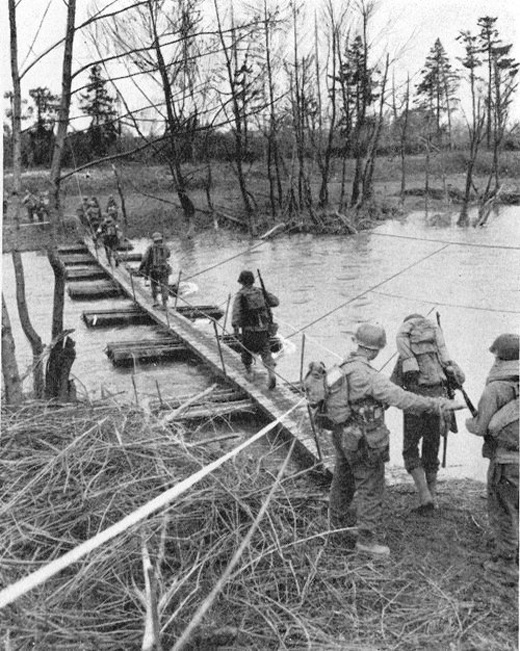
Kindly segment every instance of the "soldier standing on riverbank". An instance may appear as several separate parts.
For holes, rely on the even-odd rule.
[[[339,367],[347,382],[348,390],[345,394],[345,404],[349,407],[350,414],[345,422],[333,428],[333,441],[336,452],[336,462],[330,494],[330,514],[332,526],[338,528],[349,525],[349,509],[355,493],[359,537],[355,547],[358,551],[381,557],[388,556],[390,551],[388,547],[380,543],[385,481],[385,463],[389,461],[389,431],[384,422],[384,411],[387,406],[394,406],[406,412],[437,414],[459,408],[458,404],[441,397],[431,397],[416,395],[400,388],[372,367],[370,363],[386,345],[386,332],[380,325],[363,324],[358,327],[355,337],[357,348]]]
[[[430,320],[419,314],[411,314],[405,318],[397,333],[396,341],[399,358],[392,379],[400,386],[418,395],[432,397],[446,396],[447,374],[452,377],[459,386],[466,380],[461,369],[449,356],[440,328]],[[403,457],[406,470],[413,478],[419,497],[418,512],[424,514],[431,512],[436,506],[436,492],[439,463],[438,456],[441,436],[446,436],[449,424],[439,413],[422,414],[404,413]]]
[[[168,279],[171,272],[171,267],[168,262],[170,255],[170,250],[163,242],[163,236],[159,231],[152,234],[152,243],[147,249],[143,257],[139,267],[139,272],[150,279],[152,296],[154,301],[153,306],[166,311],[166,309],[169,293]],[[163,304],[161,306],[157,301],[157,296],[160,291]]]
[[[491,559],[484,564],[489,579],[504,584],[516,584],[518,580],[519,472],[519,412],[518,407],[519,385],[519,336],[515,334],[503,334],[495,339],[489,351],[495,355],[495,360],[486,380],[486,385],[479,402],[476,416],[466,421],[467,430],[475,435],[484,437],[483,456],[489,459],[489,467],[487,477],[488,517],[494,536],[495,551]]]
[[[245,270],[239,274],[238,281],[242,286],[234,300],[232,312],[232,325],[237,339],[242,328],[241,346],[241,358],[246,370],[246,378],[250,380],[254,379],[252,368],[253,359],[255,354],[259,354],[268,372],[268,389],[274,389],[276,385],[275,364],[270,348],[269,317],[269,308],[279,306],[279,299],[274,295],[254,285],[254,275],[251,271]]]

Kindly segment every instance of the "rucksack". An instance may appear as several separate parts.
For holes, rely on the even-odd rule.
[[[167,264],[168,256],[168,249],[162,244],[154,244],[152,247],[151,259],[152,265],[151,263],[152,268],[156,269],[165,268]]]
[[[519,437],[520,433],[519,426],[519,417],[520,405],[518,384],[514,386],[515,397],[494,414],[488,426],[488,430],[493,439],[499,446],[511,451],[519,451]]]
[[[105,231],[106,235],[111,238],[116,237],[118,236],[117,228],[114,224],[110,224],[106,226]]]
[[[248,292],[241,295],[243,315],[243,326],[268,326],[268,320],[267,305],[262,291],[258,288],[254,288],[255,291]]]
[[[339,365],[333,365],[328,371],[323,362],[311,362],[307,373],[304,379],[303,384],[310,406],[315,409],[315,422],[324,429],[332,430],[334,426],[346,422],[350,417],[352,412],[348,401],[349,397],[348,375],[343,368],[345,362]]]

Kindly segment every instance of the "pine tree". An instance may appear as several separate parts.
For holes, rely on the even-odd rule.
[[[52,151],[54,125],[56,118],[60,100],[60,96],[52,94],[48,87],[38,87],[29,90],[29,94],[34,103],[34,109],[35,121],[29,132],[30,154],[30,163],[37,165],[44,165],[50,163],[50,155]]]
[[[453,69],[445,50],[439,38],[437,38],[426,59],[422,74],[422,79],[416,88],[417,99],[416,104],[425,111],[434,122],[437,139],[441,141],[444,128],[443,119],[447,119],[448,142],[451,147],[451,114],[457,101],[456,94],[459,83],[458,76]]]
[[[91,121],[88,131],[92,153],[97,156],[105,156],[111,145],[116,141],[119,134],[119,122],[115,106],[115,100],[108,92],[106,88],[107,81],[103,78],[100,65],[93,65],[90,70],[89,81],[86,93],[81,95],[80,109],[87,115],[91,117]]]

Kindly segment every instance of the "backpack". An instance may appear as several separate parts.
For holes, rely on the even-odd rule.
[[[328,371],[323,362],[311,362],[303,383],[309,404],[315,409],[315,420],[324,429],[333,430],[335,425],[345,423],[350,417],[352,412],[349,403],[349,393],[348,378],[343,368],[345,362],[339,365],[334,365]]]
[[[258,288],[254,288],[255,290],[241,295],[243,315],[243,325],[259,327],[268,325],[268,320],[267,305],[262,291]]]
[[[108,237],[112,238],[117,237],[118,234],[116,225],[114,224],[110,224],[105,227],[105,233]]]
[[[167,261],[168,257],[168,249],[162,244],[153,244],[151,252],[151,267],[155,269],[159,269],[164,268],[168,265]]]
[[[488,430],[493,440],[498,446],[510,451],[519,451],[519,414],[520,406],[518,385],[514,385],[514,389],[515,397],[507,403],[494,414],[488,426]]]

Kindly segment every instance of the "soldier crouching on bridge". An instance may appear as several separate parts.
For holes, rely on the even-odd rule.
[[[488,519],[494,535],[495,550],[492,558],[484,563],[487,579],[494,583],[505,585],[517,585],[518,581],[519,511],[519,388],[519,336],[515,334],[501,334],[493,343],[489,350],[495,355],[495,361],[489,372],[484,390],[479,402],[476,416],[466,421],[467,430],[473,434],[484,437],[483,456],[490,460],[487,479]]]
[[[168,282],[171,271],[171,267],[167,261],[170,257],[170,250],[163,242],[163,235],[159,232],[155,232],[152,236],[153,243],[148,247],[143,257],[139,267],[139,272],[150,279],[152,296],[154,302],[153,306],[159,309],[166,310],[169,293],[169,289]],[[162,306],[157,301],[157,296],[160,290],[162,301]]]
[[[240,327],[242,329],[241,348],[241,358],[246,370],[246,377],[249,381],[254,379],[252,365],[254,354],[259,354],[268,372],[268,389],[274,389],[276,385],[275,364],[270,348],[269,317],[269,308],[279,306],[279,299],[274,295],[260,288],[254,286],[254,274],[250,271],[245,270],[240,273],[238,281],[242,286],[234,300],[232,314],[232,326],[238,339]]]
[[[390,551],[388,547],[380,543],[385,481],[385,464],[389,459],[389,431],[384,422],[384,411],[389,405],[408,412],[441,414],[445,411],[461,408],[458,404],[441,397],[435,398],[416,395],[397,386],[369,364],[386,344],[386,331],[379,325],[363,324],[358,327],[355,336],[357,348],[340,366],[341,372],[348,377],[348,404],[350,415],[345,422],[335,427],[332,435],[336,453],[336,462],[330,494],[330,525],[337,529],[349,525],[349,508],[356,493],[358,536],[355,550],[379,557],[388,556]]]

